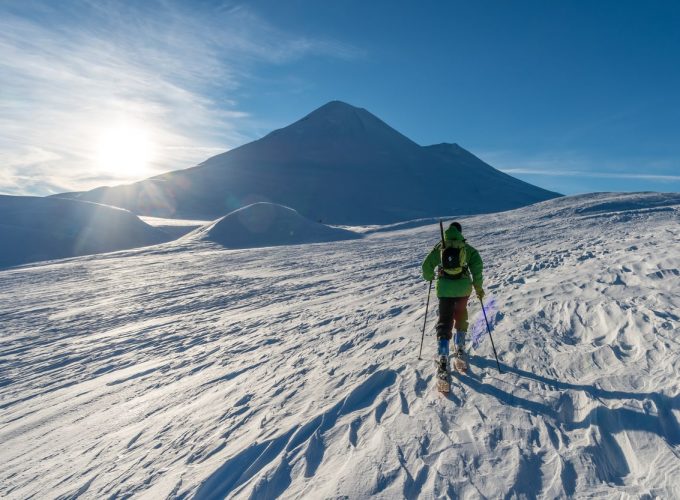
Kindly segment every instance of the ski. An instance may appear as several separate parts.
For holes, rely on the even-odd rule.
[[[469,367],[466,353],[464,347],[460,346],[456,346],[452,357],[452,361],[453,369],[458,373],[462,374],[466,374]]]
[[[468,369],[467,356],[464,354],[461,356],[457,354],[454,354],[453,359],[453,369],[457,372],[463,375],[467,373]]]
[[[436,387],[439,392],[444,393],[450,393],[450,374],[448,366],[448,358],[445,357],[446,361],[443,361],[439,358],[435,358],[435,364],[437,368],[436,379]]]
[[[466,374],[468,370],[468,365],[467,361],[463,358],[458,357],[454,355],[453,362],[453,367],[456,372],[462,374]]]

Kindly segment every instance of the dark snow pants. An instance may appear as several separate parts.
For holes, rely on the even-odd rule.
[[[452,330],[455,324],[456,331],[462,331],[466,332],[468,328],[468,323],[467,302],[469,297],[456,297],[455,298],[445,297],[439,298],[439,318],[436,329],[438,339],[445,338],[451,341],[452,335]]]

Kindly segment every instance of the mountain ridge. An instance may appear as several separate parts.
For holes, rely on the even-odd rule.
[[[125,186],[102,187],[83,193],[57,195],[120,206],[141,215],[189,218],[217,218],[236,209],[257,202],[270,202],[292,207],[309,219],[335,224],[383,224],[446,213],[469,214],[502,211],[561,196],[529,184],[498,171],[455,143],[426,146],[419,145],[368,111],[339,101],[331,101],[284,128],[275,130],[261,138],[210,158],[191,168],[166,173]]]

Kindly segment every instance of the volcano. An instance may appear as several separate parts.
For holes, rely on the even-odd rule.
[[[258,202],[269,202],[289,206],[308,219],[329,224],[385,224],[423,217],[478,214],[508,210],[561,196],[499,172],[457,144],[443,144],[420,146],[366,110],[338,101],[332,101],[287,127],[274,131],[262,138],[211,158],[192,168],[167,173],[128,185],[97,188],[87,192],[58,195],[125,208],[139,215],[180,218],[214,219],[239,208]]]

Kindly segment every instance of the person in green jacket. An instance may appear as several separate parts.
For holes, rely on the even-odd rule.
[[[422,265],[422,276],[427,281],[435,280],[435,269],[438,267],[436,287],[437,296],[439,300],[439,318],[436,328],[440,361],[445,368],[449,353],[449,342],[452,338],[452,332],[454,325],[456,331],[454,339],[454,356],[462,369],[467,369],[467,363],[465,349],[465,340],[468,324],[467,302],[473,288],[480,300],[484,297],[482,270],[483,272],[483,263],[478,251],[464,241],[461,224],[453,221],[444,233],[444,241],[445,247],[456,246],[464,250],[461,264],[462,270],[459,274],[450,274],[443,269],[442,262],[442,242],[437,243],[427,256]]]

